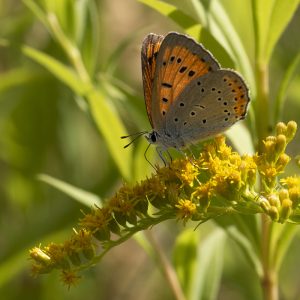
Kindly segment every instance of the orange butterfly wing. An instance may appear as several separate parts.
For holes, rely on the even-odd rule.
[[[170,32],[163,40],[159,49],[159,53],[157,58],[154,78],[152,98],[151,108],[152,112],[152,122],[154,128],[161,127],[165,115],[174,101],[191,81],[208,73],[221,69],[218,63],[210,53],[194,40],[184,35],[173,32]]]
[[[154,75],[155,77],[156,62],[159,50],[164,37],[160,35],[150,34],[146,36],[143,42],[141,51],[142,73],[144,93],[144,96],[147,113],[150,123],[153,129],[152,113],[151,115],[152,107],[152,94]]]

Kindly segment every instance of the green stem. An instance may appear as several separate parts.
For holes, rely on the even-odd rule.
[[[145,232],[148,240],[151,244],[154,249],[155,249],[155,253],[158,261],[159,262],[162,269],[162,271],[171,289],[176,300],[184,300],[186,299],[183,292],[177,276],[175,271],[160,246],[154,238],[151,232],[149,230]]]
[[[263,141],[269,133],[270,118],[269,80],[269,72],[268,65],[260,60],[257,60],[255,67],[257,94],[257,98],[255,104],[256,126],[257,135],[258,141],[257,150],[262,153],[263,147]],[[261,285],[263,290],[264,300],[278,300],[278,274],[273,263],[272,254],[272,242],[273,224],[265,214],[262,215],[261,246],[262,255],[261,257],[261,261],[263,272],[261,279]]]
[[[267,65],[261,63],[257,63],[256,68],[256,78],[257,94],[257,98],[255,104],[256,125],[257,137],[259,142],[258,147],[259,153],[262,149],[262,142],[265,137],[269,134],[269,110],[270,106],[269,99],[269,71]]]
[[[65,52],[76,71],[81,80],[85,83],[90,83],[91,80],[82,60],[82,58],[79,49],[67,38],[62,30],[55,14],[51,13],[48,13],[47,18],[48,24],[52,34],[59,43]]]
[[[274,265],[271,258],[272,258],[271,252],[272,250],[271,244],[272,246],[271,239],[272,241],[273,224],[266,215],[262,215],[262,259],[263,275],[261,279],[261,285],[263,290],[264,300],[279,300],[278,291],[278,274]]]

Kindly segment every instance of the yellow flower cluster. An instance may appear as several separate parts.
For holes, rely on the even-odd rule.
[[[212,141],[205,144],[198,159],[191,159],[185,158],[174,160],[168,167],[158,168],[157,172],[150,177],[134,185],[124,184],[115,195],[108,200],[103,207],[95,207],[89,212],[84,214],[79,223],[79,230],[75,231],[70,239],[61,244],[52,243],[45,247],[35,247],[29,252],[33,262],[33,273],[38,274],[47,273],[54,269],[59,269],[62,273],[63,282],[69,286],[76,283],[79,279],[78,272],[98,262],[107,251],[126,240],[138,231],[146,229],[167,219],[180,219],[184,224],[189,220],[201,222],[217,217],[221,214],[238,213],[267,213],[272,220],[280,222],[290,221],[299,222],[300,177],[289,177],[282,179],[280,189],[276,188],[279,182],[277,176],[282,173],[290,158],[284,153],[287,143],[294,137],[296,130],[296,122],[290,122],[286,125],[282,123],[278,123],[276,136],[266,137],[262,153],[241,156],[226,144],[224,136],[218,136]],[[261,179],[262,190],[258,192],[256,186],[258,173]],[[98,253],[94,250],[101,245]]]
[[[276,127],[276,136],[268,136],[264,142],[263,154],[257,155],[255,159],[257,163],[259,172],[261,176],[262,189],[261,193],[267,201],[261,202],[261,205],[265,212],[270,216],[272,220],[282,223],[289,219],[291,221],[295,221],[297,217],[297,213],[295,210],[299,204],[300,192],[300,181],[299,177],[289,177],[280,180],[280,181],[284,187],[279,185],[278,176],[279,174],[283,173],[284,169],[290,160],[290,157],[285,152],[287,144],[294,138],[297,128],[297,123],[291,120],[288,124],[278,123]]]

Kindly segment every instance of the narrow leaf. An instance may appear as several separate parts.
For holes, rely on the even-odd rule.
[[[199,242],[199,232],[190,229],[185,230],[177,237],[173,255],[173,259],[176,271],[177,274],[184,292],[187,296],[189,295],[191,288],[192,281],[195,271],[197,259],[197,250]]]
[[[131,149],[123,150],[123,145],[119,136],[126,135],[126,130],[116,112],[111,105],[107,104],[104,94],[96,89],[89,83],[84,83],[71,68],[66,66],[55,59],[41,52],[29,47],[25,46],[23,48],[23,53],[45,67],[50,72],[72,89],[76,93],[86,98],[89,104],[92,115],[99,130],[102,134],[113,158],[120,170],[122,175],[128,180],[131,176],[130,170],[131,162]]]
[[[46,69],[72,89],[75,92],[82,95],[88,90],[87,84],[82,83],[80,79],[74,71],[69,67],[63,64],[57,60],[50,56],[44,53],[33,48],[27,46],[23,46],[22,50],[25,55],[32,59],[46,68]]]
[[[275,109],[274,124],[275,124],[282,119],[281,118],[283,110],[284,103],[286,99],[287,91],[289,84],[300,61],[300,52],[299,52],[292,61],[286,71],[280,85],[275,102]]]
[[[101,198],[96,195],[76,187],[72,185],[61,180],[55,178],[46,174],[38,174],[37,179],[46,183],[59,190],[72,198],[77,201],[88,207],[92,207],[95,205],[101,207]]]
[[[234,147],[238,152],[238,153],[242,155],[245,154],[255,154],[254,147],[250,133],[247,127],[240,123],[236,123],[233,127],[226,131],[226,136],[229,138],[232,143]]]
[[[223,267],[224,251],[224,246],[226,237],[223,231],[217,229],[206,238],[200,245],[198,249],[198,257],[196,267],[196,271],[193,277],[192,287],[189,299],[193,300],[204,299],[216,299],[218,290],[219,290],[221,276]]]
[[[128,180],[131,178],[131,165],[132,151],[130,148],[123,149],[124,145],[122,140],[120,138],[121,136],[126,135],[126,130],[113,107],[106,102],[105,95],[102,91],[98,90],[91,90],[87,96],[87,100],[89,104],[92,115],[96,123],[98,128],[102,134],[110,151],[110,155],[111,154],[120,170],[122,175]]]
[[[23,2],[42,23],[49,31],[49,27],[48,24],[46,20],[47,19],[44,11],[37,5],[35,1],[31,0],[23,0]]]
[[[300,1],[298,0],[276,0],[273,6],[272,15],[271,14],[270,24],[268,30],[268,38],[266,44],[265,54],[265,58],[268,62],[272,54],[274,48],[281,35],[285,29],[295,13]],[[264,2],[263,0],[259,2]]]
[[[160,1],[154,0],[139,0],[139,2],[143,3],[157,11],[163,15],[166,16],[172,20],[185,30],[186,33],[198,39],[200,34],[201,29],[201,25],[195,20],[191,17],[184,13],[173,5]]]

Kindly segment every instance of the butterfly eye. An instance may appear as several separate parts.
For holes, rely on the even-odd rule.
[[[154,133],[151,135],[151,140],[154,144],[155,143],[157,139]]]

